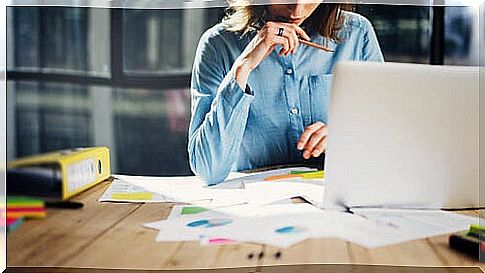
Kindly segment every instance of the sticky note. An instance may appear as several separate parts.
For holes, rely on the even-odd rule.
[[[469,231],[473,233],[479,234],[480,233],[485,233],[485,226],[483,226],[476,224],[472,224]]]
[[[111,197],[113,198],[111,199],[128,200],[152,200],[153,196],[153,193],[149,192],[138,192],[134,193],[113,193]]]
[[[44,207],[44,201],[42,200],[28,197],[16,196],[8,196],[7,199],[7,207]]]
[[[8,211],[7,213],[7,217],[10,218],[17,218],[21,217],[30,218],[43,218],[46,216],[46,212],[44,211],[20,211],[22,212],[12,211],[13,212]]]
[[[18,228],[24,221],[25,220],[21,217],[17,217],[19,218],[7,218],[6,220],[7,228],[7,232],[11,232]]]

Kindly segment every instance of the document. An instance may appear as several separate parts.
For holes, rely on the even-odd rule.
[[[480,221],[478,217],[466,216],[440,210],[421,210],[405,209],[364,208],[360,209],[353,209],[354,215],[360,217],[359,224],[359,228],[347,228],[346,231],[345,239],[369,248],[378,247],[425,238],[467,230],[468,230],[471,224],[476,224]]]
[[[281,204],[258,206],[249,204],[228,206],[217,209],[210,209],[193,206],[177,206],[166,220],[144,225],[159,230],[156,241],[199,240],[203,245],[211,242],[224,243],[234,243],[241,242],[266,244],[284,248],[288,247],[310,238],[338,238],[368,248],[384,247],[390,245],[434,236],[456,232],[468,229],[470,224],[478,223],[479,219],[475,217],[465,216],[445,211],[386,209],[357,209],[352,213],[330,210],[322,210],[306,203],[301,204]]]
[[[159,177],[114,175],[115,180],[99,201],[152,202],[177,202],[214,207],[218,207],[239,204],[250,204],[260,206],[295,197],[301,197],[313,204],[319,205],[322,201],[324,190],[323,179],[309,179],[299,178],[283,179],[272,181],[264,181],[265,178],[297,170],[306,172],[309,168],[289,168],[255,174],[232,173],[227,181],[215,186],[208,186],[195,176],[179,177]]]
[[[272,205],[261,207],[257,211],[253,205],[244,205],[228,207],[221,210],[205,210],[190,206],[182,206],[176,207],[175,212],[169,216],[167,220],[148,223],[143,226],[159,230],[156,241],[176,241],[185,240],[189,241],[200,240],[204,245],[208,242],[214,242],[216,238],[233,243],[237,242],[258,243],[268,244],[280,247],[287,247],[311,237],[315,229],[322,233],[315,225],[314,219],[319,217],[322,211],[309,204],[292,204]],[[331,225],[327,225],[327,229],[331,229]]]
[[[289,168],[253,174],[232,173],[227,181],[216,186],[208,186],[195,176],[185,177],[155,177],[116,175],[115,180],[100,200],[135,202],[182,202],[188,205],[174,206],[167,219],[145,224],[146,227],[158,230],[157,241],[198,241],[202,244],[220,244],[241,242],[267,244],[282,248],[291,246],[309,238],[336,238],[369,248],[382,247],[403,242],[466,230],[474,223],[478,223],[478,218],[437,210],[425,210],[370,208],[352,209],[353,213],[319,209],[324,193],[324,185],[323,172],[305,168]],[[294,204],[289,200],[293,197],[302,197],[311,203]]]
[[[142,187],[133,184],[127,181],[115,177],[111,184],[99,200],[101,202],[129,202],[142,203],[159,202],[174,202],[171,200],[162,195],[153,192],[147,191]]]

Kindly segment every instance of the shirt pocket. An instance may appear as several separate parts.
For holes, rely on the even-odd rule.
[[[328,112],[333,76],[332,74],[325,74],[323,75],[313,75],[309,76],[310,103],[312,123],[319,121],[323,122],[327,125]]]

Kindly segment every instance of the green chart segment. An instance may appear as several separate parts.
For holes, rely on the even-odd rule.
[[[201,207],[193,206],[189,206],[191,207],[183,207],[181,213],[181,215],[186,215],[202,213],[203,212],[208,211],[208,209]]]

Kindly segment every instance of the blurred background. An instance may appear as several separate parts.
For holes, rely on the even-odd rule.
[[[67,148],[91,146],[108,146],[112,154],[112,173],[146,175],[191,175],[186,152],[188,126],[190,118],[190,98],[189,94],[190,74],[196,47],[202,33],[221,19],[223,8],[149,10],[61,7],[7,7],[7,161],[27,155]],[[454,65],[479,65],[479,19],[478,7],[434,7],[391,5],[357,5],[355,10],[370,19],[376,30],[386,61]]]

